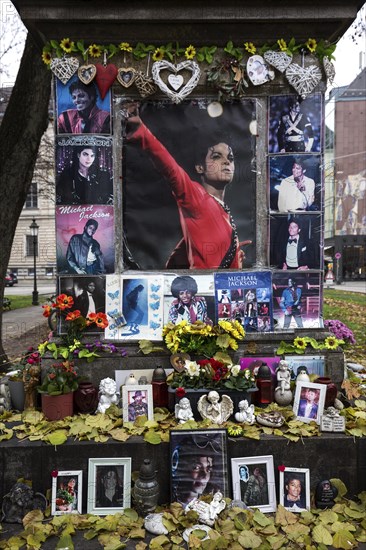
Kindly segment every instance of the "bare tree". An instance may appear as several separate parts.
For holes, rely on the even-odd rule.
[[[2,305],[4,290],[4,280],[17,224],[32,178],[40,142],[48,124],[48,110],[51,86],[51,73],[42,62],[41,53],[33,41],[32,37],[28,34],[17,78],[6,110],[0,128],[0,195],[2,199],[0,222],[0,232],[2,243],[0,250],[0,304]],[[2,309],[0,309],[0,361],[6,360],[2,342]]]

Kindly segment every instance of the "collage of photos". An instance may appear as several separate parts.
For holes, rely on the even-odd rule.
[[[321,306],[322,284],[321,270],[323,270],[324,257],[323,252],[324,187],[322,166],[323,160],[323,130],[322,126],[323,114],[322,98],[320,92],[303,99],[295,95],[269,96],[268,175],[269,236],[269,247],[268,262],[273,271],[273,301],[275,330],[286,330],[298,327],[323,327]],[[308,273],[315,270],[319,273]]]

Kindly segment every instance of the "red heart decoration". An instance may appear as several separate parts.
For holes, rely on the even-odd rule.
[[[102,99],[104,99],[108,91],[112,85],[115,80],[118,73],[118,68],[114,64],[110,64],[106,66],[99,64],[95,64],[96,72],[95,81],[97,85]]]
[[[285,465],[278,465],[278,469],[280,472],[284,472],[286,468]]]

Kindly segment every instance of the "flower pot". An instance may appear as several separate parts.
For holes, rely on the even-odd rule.
[[[235,413],[238,411],[238,403],[242,400],[247,400],[249,405],[251,404],[252,394],[259,390],[256,387],[245,390],[230,390],[225,388],[216,390],[220,395],[227,395],[232,399],[234,406],[234,412],[231,418],[233,421]],[[202,420],[197,408],[198,401],[201,396],[207,394],[212,390],[203,388],[201,389],[195,389],[187,388],[185,397],[189,399],[195,420]],[[174,412],[175,404],[179,402],[180,398],[176,396],[176,389],[169,386],[168,393],[169,400],[168,407],[170,411]]]
[[[16,381],[8,380],[8,385],[10,393],[11,399],[12,408],[13,408],[19,411],[24,411],[25,394],[24,385],[23,381]]]
[[[337,396],[337,388],[336,386],[329,377],[318,377],[315,381],[315,383],[323,384],[327,386],[325,400],[324,408],[328,408],[328,407],[333,405],[335,400]]]
[[[85,413],[95,413],[98,403],[98,389],[90,382],[80,382],[78,389],[74,392],[74,404],[76,412]]]
[[[42,411],[46,417],[50,420],[60,420],[68,416],[73,416],[73,392],[70,393],[58,395],[55,396],[46,394],[42,394]]]

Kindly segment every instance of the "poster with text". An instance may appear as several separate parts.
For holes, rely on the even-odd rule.
[[[246,332],[268,332],[273,330],[272,313],[272,279],[270,271],[255,271],[251,272],[238,272],[214,273],[215,297],[218,319],[225,319],[238,320],[243,326]]]
[[[253,241],[245,246],[244,266],[249,267],[255,263],[255,229],[256,225],[255,176],[252,166],[255,148],[255,138],[250,131],[250,123],[255,117],[255,102],[250,99],[226,102],[221,116],[214,118],[209,115],[207,99],[196,99],[176,105],[168,101],[146,101],[139,107],[139,118],[135,111],[132,117],[127,118],[131,104],[127,102],[120,105],[124,114],[121,131],[124,136],[123,165],[124,224],[125,244],[129,248],[131,262],[142,269],[161,269],[206,268],[211,269],[240,267],[237,246],[238,241]]]
[[[59,274],[100,275],[114,272],[114,206],[86,205],[71,206],[56,206],[56,230],[57,264]]]

